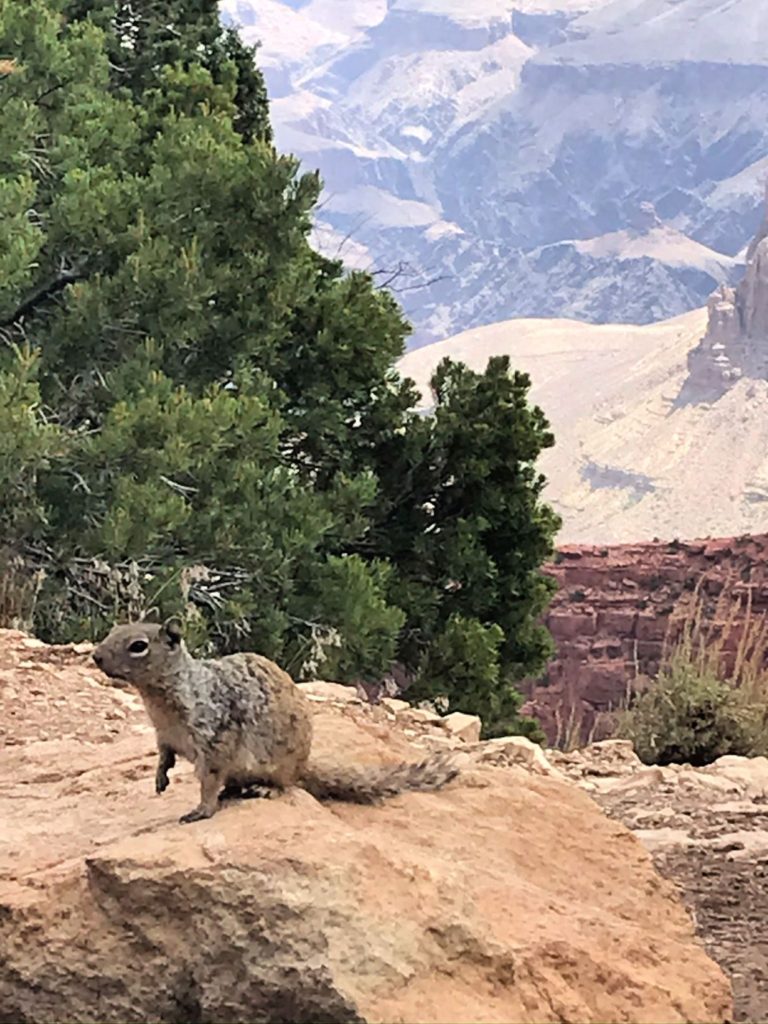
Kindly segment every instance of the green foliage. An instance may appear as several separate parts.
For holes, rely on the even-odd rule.
[[[703,665],[690,657],[683,647],[671,655],[654,683],[636,699],[631,708],[622,717],[619,734],[631,740],[639,757],[647,764],[688,763],[696,766],[707,765],[725,754],[746,755],[764,752],[759,747],[764,729],[764,705],[754,705],[744,700],[742,692],[719,678],[711,665]]]
[[[529,380],[495,359],[483,375],[446,362],[435,375],[436,415],[419,416],[413,386],[394,371],[409,329],[392,297],[312,250],[308,240],[320,179],[272,147],[264,85],[251,51],[219,23],[215,0],[0,0],[0,300],[0,514],[12,563],[46,571],[34,588],[34,629],[52,640],[100,634],[118,617],[149,612],[183,614],[200,649],[221,653],[250,646],[282,661],[297,675],[319,673],[344,679],[377,678],[398,660],[416,681],[416,694],[441,692],[456,707],[484,714],[489,729],[521,728],[514,682],[541,668],[552,648],[538,620],[552,589],[538,568],[550,552],[557,519],[541,499],[543,483],[534,463],[552,439],[542,413],[528,404]]]
[[[540,572],[541,563],[550,555],[559,520],[541,498],[545,481],[534,466],[540,452],[554,443],[542,411],[528,403],[529,377],[511,372],[508,357],[496,357],[482,375],[445,359],[431,381],[436,404],[433,417],[406,419],[407,428],[390,440],[382,459],[380,474],[386,485],[379,539],[388,557],[399,567],[397,600],[406,611],[408,627],[402,637],[399,655],[403,663],[417,666],[416,696],[432,694],[436,677],[457,709],[480,714],[492,732],[514,721],[520,702],[512,683],[540,671],[552,653],[551,637],[539,621],[553,590],[553,581]]]
[[[503,677],[500,652],[506,637],[498,624],[484,626],[477,620],[454,614],[426,651],[417,683],[417,691],[424,697],[447,698],[451,707],[479,715],[484,723],[483,735],[489,737],[521,733],[537,741],[543,740],[543,735],[535,722],[518,714],[523,699],[510,678]]]
[[[38,478],[51,462],[65,453],[65,439],[55,425],[47,423],[41,412],[38,386],[36,381],[37,359],[34,354],[16,349],[5,370],[0,370],[0,531],[8,547],[19,543],[23,538],[35,535],[46,522],[46,513],[38,492]]]

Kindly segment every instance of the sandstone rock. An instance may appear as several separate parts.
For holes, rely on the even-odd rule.
[[[761,799],[768,798],[768,758],[764,757],[747,758],[732,755],[728,755],[720,758],[707,768],[706,771],[737,785],[743,794],[751,799]]]
[[[670,768],[656,765],[641,768],[632,774],[611,780],[606,789],[612,796],[630,794],[643,789],[654,789],[669,784],[674,785],[676,775]]]
[[[654,829],[633,829],[634,834],[650,852],[666,851],[677,848],[686,848],[694,845],[693,841],[685,830],[672,828],[658,828]]]
[[[451,736],[469,743],[479,742],[482,726],[481,719],[477,716],[465,714],[460,712],[453,712],[440,720],[440,724]]]
[[[597,615],[593,612],[586,613],[578,612],[553,611],[549,616],[548,625],[554,637],[574,638],[594,635],[596,631]]]
[[[409,707],[407,711],[402,712],[409,720],[426,725],[434,725],[439,726],[443,717],[427,708]]]
[[[562,777],[562,773],[550,763],[540,745],[523,736],[507,736],[486,741],[479,745],[476,756],[477,763],[498,764],[520,764],[537,774]]]
[[[636,766],[641,763],[630,740],[622,739],[610,739],[592,743],[581,751],[582,756],[588,759],[598,759],[624,765]]]
[[[397,713],[408,711],[411,706],[407,701],[389,697],[383,697],[381,703],[391,711]]]
[[[479,767],[440,793],[406,794],[375,807],[319,804],[301,789],[273,800],[229,804],[210,820],[182,828],[176,818],[197,796],[191,765],[178,766],[167,794],[153,795],[154,739],[132,731],[133,710],[119,723],[120,735],[100,744],[68,739],[37,742],[37,713],[25,706],[30,716],[14,723],[16,747],[0,747],[3,785],[0,789],[0,1019],[35,1024],[52,1020],[92,1022],[151,1021],[397,1022],[688,1021],[729,1021],[732,1011],[728,982],[702,949],[673,887],[656,876],[647,854],[625,828],[605,818],[590,799],[570,785],[508,769]],[[387,731],[373,721],[371,708],[315,702],[317,759],[371,764],[422,756],[395,725]],[[46,685],[68,693],[81,725],[96,731],[113,693],[89,688],[80,667],[62,660]],[[0,644],[3,669],[17,656],[13,643]]]
[[[634,750],[631,741],[619,739],[610,739],[593,743],[579,751],[585,764],[585,773],[593,775],[625,775],[630,772],[634,772],[641,768],[641,763]]]
[[[297,684],[310,699],[325,700],[359,704],[361,702],[354,687],[331,682],[319,681],[314,681]]]
[[[724,854],[728,860],[739,861],[764,860],[768,859],[768,831],[762,830],[742,830],[729,832],[713,838],[700,840],[699,845],[711,847],[713,851]]]
[[[736,289],[720,286],[708,300],[708,325],[706,333],[699,345],[688,354],[689,375],[685,387],[686,393],[699,398],[722,393],[743,376],[764,380],[768,374],[768,265],[768,212],[757,234],[748,248],[746,273]]]
[[[632,609],[627,610],[611,608],[602,609],[598,614],[597,629],[608,635],[612,635],[617,637],[630,638],[634,636],[635,626],[639,612]]]
[[[590,664],[588,673],[584,677],[580,693],[581,699],[594,708],[600,710],[608,710],[617,704],[616,694],[626,682],[626,667],[623,659],[619,661],[603,661],[597,659]]]
[[[681,788],[701,792],[707,791],[711,793],[732,794],[741,792],[742,788],[739,783],[726,777],[722,778],[710,773],[698,771],[679,772],[676,781]]]
[[[430,730],[421,734],[418,738],[418,744],[429,749],[456,750],[459,746],[463,745],[463,741],[455,739],[453,736],[441,730]]]

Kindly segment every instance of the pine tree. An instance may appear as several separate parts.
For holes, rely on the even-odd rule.
[[[416,391],[394,371],[409,329],[391,295],[312,250],[308,236],[321,182],[272,145],[263,82],[249,50],[219,23],[213,1],[0,0],[0,332],[0,456],[6,552],[48,571],[33,622],[39,633],[57,639],[99,634],[117,617],[151,610],[184,614],[198,643],[220,653],[249,646],[277,658],[299,676],[317,671],[343,679],[376,678],[398,659],[416,679],[417,692],[447,696],[455,706],[481,711],[491,727],[517,726],[515,680],[541,666],[549,651],[547,633],[537,624],[550,590],[537,568],[550,551],[557,520],[543,502],[535,460],[552,439],[542,414],[528,405],[528,380],[497,360],[481,375],[447,363],[436,374],[437,412],[428,418],[415,413]]]
[[[205,633],[220,651],[250,643],[296,668],[318,628],[344,638],[335,655],[350,673],[383,671],[403,616],[398,609],[382,606],[383,569],[372,561],[338,562],[349,540],[364,531],[377,486],[370,469],[330,456],[322,466],[308,457],[332,431],[349,429],[370,396],[340,360],[324,397],[301,393],[300,369],[321,380],[335,339],[361,333],[365,317],[375,313],[399,352],[405,327],[393,304],[363,280],[344,279],[341,267],[318,258],[306,241],[319,184],[315,174],[299,175],[296,161],[275,152],[264,130],[247,139],[237,128],[240,79],[232,60],[209,70],[209,54],[163,66],[151,23],[143,25],[137,66],[148,82],[140,104],[114,69],[119,6],[35,0],[33,19],[26,4],[7,0],[0,21],[0,51],[18,58],[9,101],[19,107],[15,123],[3,122],[1,131],[27,173],[8,176],[8,204],[19,224],[2,301],[8,341],[36,345],[41,353],[40,385],[45,400],[71,441],[67,455],[39,479],[37,498],[48,509],[47,536],[68,566],[75,559],[99,559],[111,566],[142,564],[147,602],[171,611],[183,598],[181,575],[198,566],[193,593],[206,614]],[[116,609],[94,592],[90,604],[46,625],[50,635],[103,629]],[[191,24],[194,5],[166,5],[163,17],[184,11],[170,38],[192,32],[194,54],[217,41]],[[353,576],[358,590],[356,606],[330,593],[324,610],[322,587],[337,582],[349,595]],[[51,584],[50,600],[40,604],[40,619],[70,608]],[[391,633],[365,647],[366,621],[374,638],[387,623]],[[306,592],[319,594],[317,615],[306,610]],[[392,359],[378,353],[376,367]]]
[[[555,442],[542,411],[529,403],[530,378],[510,371],[509,357],[494,357],[483,374],[474,373],[464,365],[443,360],[430,382],[436,403],[433,417],[412,417],[381,454],[380,476],[386,497],[377,533],[382,554],[398,567],[397,597],[406,614],[406,627],[401,636],[398,658],[415,675],[414,695],[444,695],[459,709],[481,714],[490,732],[522,727],[516,716],[521,702],[513,683],[541,671],[552,653],[551,637],[540,621],[555,584],[539,568],[550,555],[559,519],[541,497],[546,482],[535,466],[540,453]]]
[[[68,0],[63,7],[64,16],[71,22],[88,21],[104,30],[110,65],[110,83],[113,90],[126,90],[135,101],[141,103],[149,90],[164,90],[164,68],[176,66],[188,70],[192,64],[200,65],[209,73],[214,84],[226,84],[234,78],[235,84],[233,126],[246,142],[258,139],[271,141],[271,132],[265,83],[254,62],[255,48],[246,46],[234,30],[223,26],[219,18],[217,0],[118,0]]]

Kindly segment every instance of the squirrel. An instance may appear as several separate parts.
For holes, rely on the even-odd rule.
[[[406,790],[435,790],[458,776],[459,768],[444,754],[423,761],[387,767],[320,772],[308,765],[312,739],[312,711],[308,700],[290,676],[269,658],[253,653],[241,653],[202,661],[189,654],[178,621],[170,620],[162,624],[142,622],[116,626],[92,653],[93,661],[111,679],[129,683],[138,690],[156,732],[158,755],[155,786],[158,795],[169,786],[168,772],[175,766],[177,754],[193,763],[200,783],[200,804],[179,819],[182,824],[213,817],[221,799],[238,796],[270,796],[292,786],[300,786],[317,798],[371,803]]]

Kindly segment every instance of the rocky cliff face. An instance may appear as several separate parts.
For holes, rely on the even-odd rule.
[[[136,1021],[389,1022],[626,1021],[714,1022],[732,1020],[730,984],[699,943],[674,888],[657,875],[641,843],[550,767],[540,749],[520,738],[465,745],[465,775],[440,793],[404,795],[376,807],[319,804],[303,791],[224,807],[212,820],[181,827],[176,818],[196,797],[191,766],[178,768],[166,795],[153,795],[154,741],[136,697],[103,684],[81,650],[52,648],[7,630],[0,634],[0,723],[4,731],[0,796],[0,1021]],[[309,687],[316,711],[316,757],[350,758],[361,764],[422,757],[431,744],[444,749],[448,737],[403,704],[366,709],[344,688]],[[505,763],[505,748],[532,752],[531,771]]]
[[[763,184],[768,168],[768,12],[753,0],[678,0],[359,0],[309,0],[289,4],[275,0],[222,0],[224,14],[242,24],[246,38],[263,43],[259,58],[267,73],[279,143],[322,171],[327,190],[318,220],[318,243],[355,264],[402,273],[395,286],[416,326],[416,344],[482,324],[519,316],[571,316],[595,322],[650,322],[701,306],[717,284],[733,284],[745,248],[759,220]],[[637,223],[642,211],[651,208],[660,228]]]
[[[546,319],[521,319],[475,329],[409,353],[400,362],[402,372],[417,381],[428,408],[430,375],[442,357],[459,359],[482,371],[490,355],[507,354],[515,368],[531,374],[531,398],[549,417],[557,443],[538,463],[549,482],[547,496],[563,519],[562,541],[617,543],[627,539],[715,536],[733,532],[765,532],[768,528],[768,198],[763,221],[746,251],[747,269],[736,287],[722,285],[710,296],[707,308],[644,327],[602,326]],[[571,246],[579,259],[603,258],[619,245],[640,253],[652,235],[658,247],[676,246],[679,240],[656,220],[652,208],[645,206],[631,228],[615,237]],[[612,301],[620,301],[621,288],[615,288]],[[549,271],[557,281],[557,261]]]
[[[736,288],[721,286],[710,298],[708,304],[708,326],[706,334],[699,345],[689,354],[688,365],[690,373],[685,390],[692,400],[708,395],[720,396],[742,378],[768,380],[768,200],[767,211],[760,229],[748,248],[746,274]]]
[[[608,547],[572,545],[562,548],[548,572],[557,579],[559,588],[546,619],[558,650],[543,682],[528,683],[526,709],[541,721],[551,742],[582,741],[614,726],[610,713],[622,707],[633,690],[657,674],[666,639],[674,639],[676,627],[697,593],[716,633],[730,623],[724,642],[726,652],[734,653],[747,616],[768,614],[768,535],[702,541],[621,545]]]

